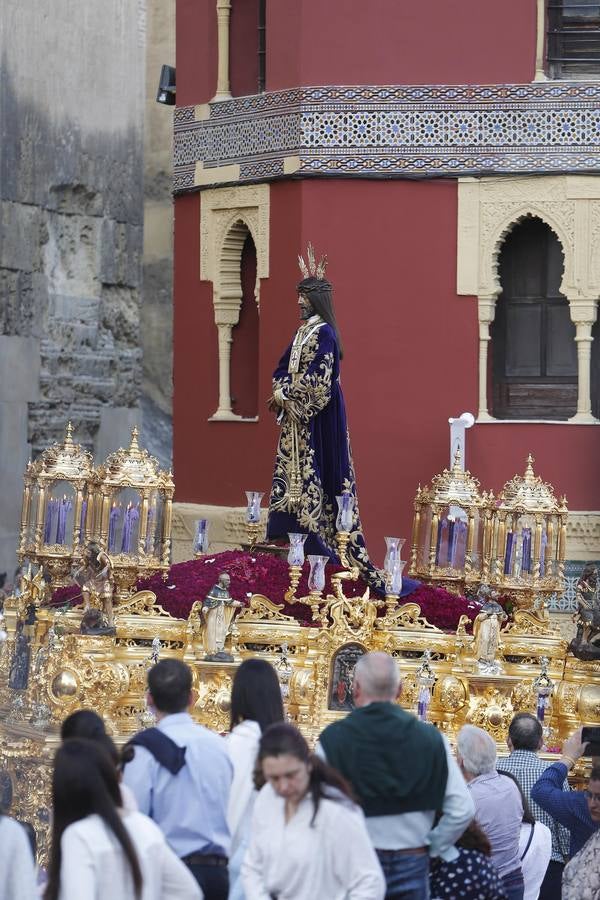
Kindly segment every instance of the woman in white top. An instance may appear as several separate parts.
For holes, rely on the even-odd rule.
[[[80,709],[72,713],[63,720],[61,727],[61,737],[63,741],[72,738],[82,738],[96,741],[105,749],[113,762],[118,772],[123,809],[127,811],[137,811],[138,807],[133,792],[127,785],[123,783],[121,774],[122,762],[120,754],[114,742],[107,732],[103,719],[95,711],[87,709]]]
[[[242,867],[242,877],[247,900],[357,900],[383,900],[386,888],[380,865],[367,833],[362,812],[350,799],[347,785],[338,773],[309,751],[306,741],[294,726],[282,723],[269,727],[261,738],[258,759],[266,783],[255,802],[249,846]]]
[[[34,900],[37,896],[35,865],[29,839],[23,827],[13,819],[0,814],[0,900]]]
[[[170,849],[158,827],[148,818],[137,812],[125,812],[121,807],[121,796],[116,768],[107,753],[97,742],[73,737],[65,741],[55,754],[53,779],[53,823],[51,856],[44,900],[164,900],[201,900],[202,892],[190,872]]]
[[[257,793],[254,784],[254,771],[261,734],[272,723],[284,721],[284,712],[280,686],[275,670],[268,662],[258,659],[248,659],[239,666],[233,680],[231,698],[231,730],[227,738],[227,747],[234,771],[228,807],[228,821],[231,837],[229,868],[230,887],[228,900],[244,900],[244,892],[240,875],[241,865],[246,851],[253,808]]]

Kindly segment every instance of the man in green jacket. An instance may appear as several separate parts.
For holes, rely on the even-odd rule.
[[[317,751],[349,781],[365,813],[367,828],[379,857],[387,882],[387,899],[427,900],[429,896],[429,856],[439,856],[450,862],[458,855],[453,845],[474,816],[473,802],[445,738],[434,726],[422,722],[399,706],[396,701],[400,692],[400,674],[395,660],[386,653],[376,652],[364,655],[356,665],[353,683],[353,695],[356,709],[344,719],[331,724],[321,734]],[[434,822],[439,812],[441,816],[434,828]]]

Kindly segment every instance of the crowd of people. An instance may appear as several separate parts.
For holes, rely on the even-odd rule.
[[[248,659],[237,668],[232,688],[230,733],[224,738],[195,723],[188,711],[194,701],[191,669],[176,659],[162,659],[148,673],[147,702],[155,714],[156,726],[137,733],[119,753],[96,712],[80,709],[64,721],[53,770],[51,845],[47,872],[35,869],[35,836],[6,815],[0,816],[0,900],[160,900],[418,900],[600,900],[600,768],[593,767],[586,791],[571,791],[566,776],[586,749],[579,730],[565,742],[560,760],[551,764],[539,758],[543,731],[535,716],[523,712],[514,717],[507,736],[509,756],[497,758],[496,742],[482,729],[467,724],[458,732],[455,756],[442,732],[402,709],[396,702],[401,686],[396,662],[385,653],[368,653],[358,661],[353,680],[354,711],[323,729],[313,753],[299,730],[285,720],[279,681],[273,668],[264,660]]]

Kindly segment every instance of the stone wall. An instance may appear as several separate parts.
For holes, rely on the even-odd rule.
[[[127,440],[129,426],[137,420],[142,377],[140,315],[143,238],[143,133],[145,66],[145,0],[87,0],[82,4],[56,0],[49,6],[34,0],[5,0],[0,27],[0,330],[3,359],[0,391],[0,572],[12,565],[18,524],[21,476],[28,452],[36,453],[63,435],[66,421],[72,419],[77,440],[91,448],[113,449]]]
[[[157,456],[165,467],[171,465],[172,453],[171,419],[172,409],[172,339],[173,220],[172,175],[173,107],[155,102],[162,64],[175,65],[175,0],[147,0],[146,94],[144,128],[144,239],[143,262],[143,302],[141,312],[141,329],[143,348],[143,437],[148,449]]]

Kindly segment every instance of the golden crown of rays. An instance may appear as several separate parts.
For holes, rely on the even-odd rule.
[[[304,278],[315,277],[320,280],[324,279],[328,261],[326,253],[323,255],[317,265],[314,250],[312,243],[309,242],[307,248],[307,263],[301,254],[298,255],[298,261],[300,270]]]

